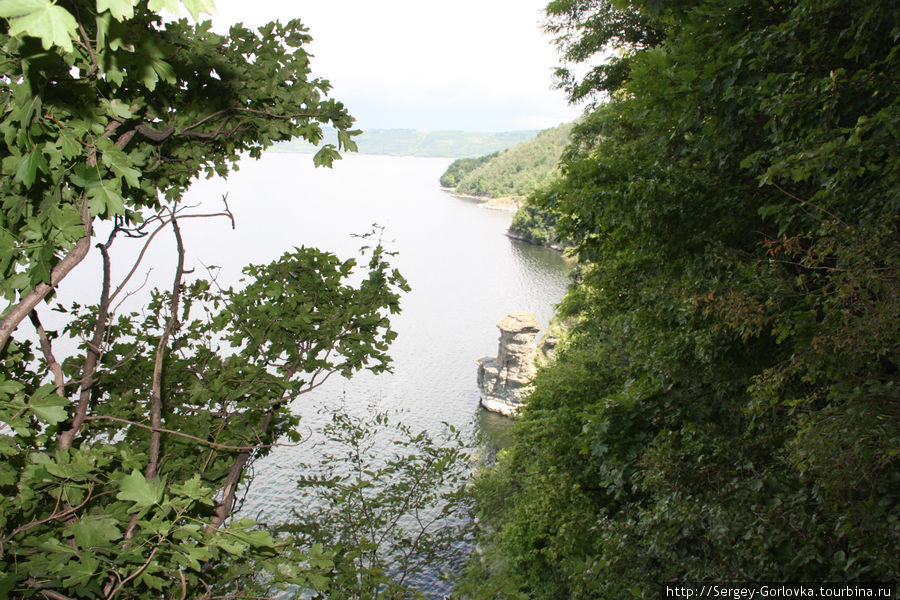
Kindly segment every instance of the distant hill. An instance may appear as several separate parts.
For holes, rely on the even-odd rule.
[[[460,159],[452,163],[441,178],[441,184],[447,187],[454,187],[457,193],[494,198],[525,197],[555,173],[559,159],[568,142],[573,123],[568,123],[539,132],[534,138],[492,155],[471,159]]]
[[[424,131],[409,129],[373,129],[365,131],[356,138],[360,153],[380,155],[459,158],[464,157],[472,157],[499,151],[534,138],[540,130],[529,130],[502,132],[436,131]],[[299,140],[277,144],[271,151],[309,153],[316,149],[312,146]],[[336,135],[332,132],[326,132],[326,143],[336,143]]]

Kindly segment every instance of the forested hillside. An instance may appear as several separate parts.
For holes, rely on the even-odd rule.
[[[526,196],[551,177],[555,170],[563,150],[567,145],[573,124],[567,123],[541,132],[533,139],[492,155],[473,159],[458,160],[452,163],[441,179],[441,185],[448,187],[455,187],[457,193],[496,198]]]
[[[558,235],[574,241],[578,282],[559,310],[575,324],[551,365],[541,371],[510,446],[475,485],[483,552],[460,590],[466,598],[658,598],[663,582],[775,581],[842,582],[900,580],[900,284],[900,4],[884,0],[625,2],[554,0],[548,7],[549,24],[569,62],[589,66],[584,77],[562,68],[559,81],[575,101],[607,97],[577,127],[557,181],[534,197],[535,205],[555,215]]]

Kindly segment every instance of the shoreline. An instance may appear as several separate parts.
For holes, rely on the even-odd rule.
[[[440,189],[455,197],[475,200],[481,203],[481,208],[514,212],[519,209],[524,198],[522,197],[503,197],[495,198],[490,196],[459,193],[455,191],[456,188],[440,186]]]
[[[480,202],[480,208],[510,212],[516,212],[522,205],[525,197],[507,197],[495,198],[488,196],[483,196],[461,193],[457,193],[453,187],[440,186],[441,191],[448,193],[453,197],[470,199]],[[543,247],[559,252],[569,261],[574,262],[574,258],[567,254],[567,247],[557,243],[546,244],[542,243],[537,243],[527,236],[519,232],[508,229],[504,234],[511,239],[536,246]]]

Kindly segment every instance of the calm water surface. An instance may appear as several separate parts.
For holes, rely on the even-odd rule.
[[[402,419],[416,429],[438,430],[446,421],[470,433],[479,411],[475,358],[496,354],[498,335],[495,323],[512,310],[532,311],[544,327],[567,286],[567,266],[559,253],[511,240],[505,236],[512,213],[484,209],[472,201],[453,197],[438,188],[438,180],[450,159],[348,156],[331,170],[313,168],[310,155],[266,154],[261,161],[248,161],[227,182],[217,179],[197,183],[188,196],[188,202],[201,204],[197,211],[215,211],[225,193],[237,220],[234,231],[226,219],[182,221],[188,251],[187,262],[202,277],[206,266],[220,265],[219,282],[225,286],[237,283],[243,264],[269,262],[293,246],[315,246],[349,259],[363,243],[352,235],[369,232],[373,223],[384,227],[385,245],[399,253],[392,261],[408,280],[413,290],[402,298],[402,313],[392,320],[399,335],[392,347],[394,374],[360,374],[349,381],[335,376],[317,391],[304,396],[294,405],[314,439],[300,446],[278,448],[256,464],[250,499],[243,507],[244,514],[274,520],[288,516],[295,503],[296,463],[312,459],[316,428],[325,417],[316,413],[321,406],[375,407],[402,412]],[[170,239],[163,239],[146,263],[154,266],[149,284],[167,285],[175,262]],[[442,587],[434,581],[425,585],[434,596],[442,594]],[[90,279],[97,266],[78,267]]]

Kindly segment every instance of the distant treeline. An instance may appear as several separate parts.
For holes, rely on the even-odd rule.
[[[461,159],[454,162],[441,178],[441,184],[447,187],[454,187],[458,193],[495,198],[506,197],[523,197],[529,194],[552,176],[563,150],[567,144],[573,124],[567,123],[541,132],[531,140],[519,144],[507,150],[475,159]]]
[[[371,129],[354,138],[359,148],[359,153],[381,155],[431,157],[471,157],[492,153],[534,138],[540,131],[530,130],[499,132],[481,132],[446,130],[442,131],[426,131],[410,129]],[[294,140],[274,145],[272,151],[281,152],[311,153],[315,151],[315,147],[301,140]],[[325,143],[336,143],[336,135],[331,132],[325,131]]]

